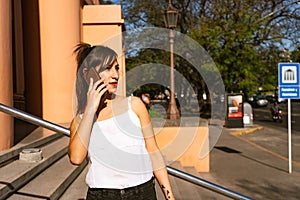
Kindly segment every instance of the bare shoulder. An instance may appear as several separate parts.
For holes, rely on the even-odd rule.
[[[151,119],[148,111],[143,101],[138,97],[132,96],[131,99],[131,105],[132,109],[136,114],[139,117],[140,121],[142,127],[152,127],[151,123]],[[150,134],[152,137],[153,133],[153,132],[151,132]],[[151,126],[148,125],[150,124]],[[147,134],[148,136],[148,133]]]
[[[131,96],[131,104],[133,108],[140,108],[141,109],[145,107],[145,106],[141,99],[140,98],[135,96]]]
[[[143,103],[139,97],[135,96],[131,96],[131,104],[136,105],[136,106],[140,104],[144,104]]]

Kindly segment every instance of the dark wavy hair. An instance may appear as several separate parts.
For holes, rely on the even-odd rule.
[[[85,81],[83,71],[86,68],[88,71],[91,67],[98,68],[98,72],[104,71],[105,69],[115,61],[116,61],[118,56],[116,52],[109,48],[104,46],[92,46],[89,44],[85,43],[81,43],[76,46],[74,53],[76,54],[77,66],[76,88],[77,104],[77,109],[76,114],[78,114],[83,113],[87,102],[87,99],[88,83]]]

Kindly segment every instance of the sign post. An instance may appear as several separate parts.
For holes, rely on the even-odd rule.
[[[291,143],[292,145],[291,136],[291,99],[299,99],[300,97],[300,89],[299,78],[300,74],[299,67],[299,63],[279,63],[278,66],[278,77],[279,89],[278,93],[280,98],[288,99],[288,149],[289,169],[289,173],[292,173],[292,152]]]

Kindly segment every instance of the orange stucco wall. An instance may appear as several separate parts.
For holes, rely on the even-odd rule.
[[[11,7],[11,2],[8,0],[2,0],[0,3],[0,103],[10,106],[14,105],[13,104],[13,96],[12,89],[13,91],[12,74],[12,33],[11,22],[12,18]],[[1,112],[0,113],[0,150],[6,149],[12,146],[13,142],[13,118]]]
[[[154,128],[157,143],[163,155],[168,162],[171,163],[175,161],[179,161],[182,166],[194,167],[199,172],[209,172],[209,146],[208,131],[208,127],[165,127],[161,128]]]
[[[125,87],[125,58],[123,53],[122,36],[122,32],[124,24],[124,20],[122,19],[121,12],[121,5],[93,5],[91,6],[84,6],[82,14],[82,21],[83,25],[82,30],[83,33],[82,38],[83,41],[92,45],[102,45],[107,46],[115,50],[119,56],[118,60],[120,67],[120,71],[121,77],[119,83],[118,90],[118,94],[125,95],[126,92]]]
[[[80,1],[68,0],[39,0],[40,29],[41,65],[42,102],[43,118],[56,123],[61,123],[68,122],[73,118],[72,103],[73,88],[76,75],[76,64],[73,52],[74,48],[80,41]]]

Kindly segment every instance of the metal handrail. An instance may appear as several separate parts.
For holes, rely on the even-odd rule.
[[[220,186],[200,178],[179,170],[171,167],[167,165],[167,170],[169,174],[186,181],[192,183],[210,190],[228,197],[235,199],[251,200],[251,198],[235,192],[226,188]],[[61,133],[67,136],[71,135],[69,129],[54,123],[48,121],[25,112],[14,108],[12,108],[1,103],[0,104],[0,111],[15,117],[17,118],[50,130]]]
[[[66,128],[57,124],[51,122],[35,116],[33,115],[17,109],[7,106],[1,103],[0,104],[0,111],[4,112],[4,113],[8,114],[17,118],[28,122],[42,127],[56,132],[62,133],[65,135],[69,136],[70,134],[70,133],[69,129]]]
[[[248,197],[233,191],[223,187],[210,182],[182,171],[176,169],[169,166],[167,166],[168,173],[171,175],[197,185],[205,188],[223,195],[231,198],[236,199],[250,200],[253,198]]]

